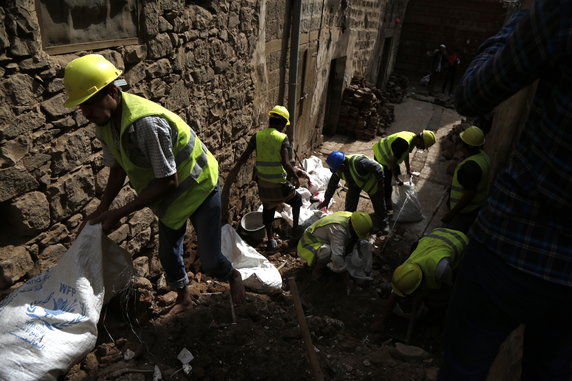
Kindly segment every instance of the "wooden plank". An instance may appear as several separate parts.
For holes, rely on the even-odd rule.
[[[131,38],[116,39],[110,40],[98,41],[79,43],[46,47],[43,48],[47,54],[54,55],[87,50],[96,50],[119,46],[139,44],[139,40],[136,36]]]

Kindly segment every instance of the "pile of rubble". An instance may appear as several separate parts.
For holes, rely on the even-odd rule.
[[[385,130],[394,120],[394,107],[390,103],[401,103],[405,94],[406,82],[405,78],[405,86],[403,86],[403,79],[392,76],[393,80],[388,81],[388,90],[383,91],[374,87],[368,87],[363,78],[354,78],[351,83],[344,91],[338,126],[340,132],[354,137],[361,140],[371,140],[377,135],[382,135]]]
[[[402,103],[406,94],[406,90],[408,86],[408,81],[407,77],[400,75],[395,74],[391,74],[384,90],[384,94],[388,99],[390,103]]]

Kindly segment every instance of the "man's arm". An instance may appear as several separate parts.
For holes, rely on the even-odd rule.
[[[333,196],[338,185],[340,180],[340,178],[337,174],[333,173],[330,178],[324,196],[324,201],[320,203],[317,207],[317,209],[320,209],[328,206],[330,201]]]
[[[300,186],[299,180],[297,175],[293,167],[290,162],[289,153],[288,147],[282,146],[281,151],[281,163],[282,165],[286,171],[289,179],[291,180],[293,185],[297,188]]]
[[[227,220],[228,204],[229,196],[231,188],[235,181],[242,167],[246,162],[252,153],[255,149],[255,136],[254,134],[247,146],[237,161],[234,167],[230,171],[226,177],[224,183],[221,193],[221,210],[222,218],[225,222]]]
[[[544,74],[552,61],[558,59],[559,52],[564,51],[559,38],[559,23],[561,8],[559,0],[537,0],[529,11],[517,11],[507,22],[498,34],[489,39],[482,44],[477,55],[468,68],[456,92],[456,108],[459,113],[468,116],[478,116],[488,112],[497,105]]]
[[[178,184],[177,173],[162,179],[155,179],[152,185],[147,188],[130,202],[118,209],[107,210],[103,212],[98,216],[90,220],[91,224],[102,223],[103,230],[107,232],[112,231],[119,220],[133,212],[148,206],[157,201],[165,197],[168,193],[177,188]]]

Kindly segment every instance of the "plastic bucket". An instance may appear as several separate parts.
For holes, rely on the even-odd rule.
[[[248,213],[242,217],[240,224],[242,229],[245,231],[248,237],[254,240],[262,240],[265,235],[265,227],[263,223],[262,212],[258,211],[254,211]]]

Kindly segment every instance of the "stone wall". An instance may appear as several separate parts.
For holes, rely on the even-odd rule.
[[[108,170],[102,166],[101,146],[80,110],[63,108],[64,95],[63,76],[65,65],[74,58],[90,52],[102,54],[121,68],[128,85],[125,89],[160,103],[180,115],[188,122],[218,159],[222,183],[252,134],[267,122],[266,110],[276,103],[287,104],[287,89],[291,16],[290,3],[279,0],[231,0],[193,1],[141,0],[140,34],[138,44],[49,55],[42,47],[40,30],[34,0],[7,0],[0,5],[0,96],[4,101],[0,107],[0,289],[5,290],[54,265],[69,246],[86,214],[96,208],[106,182]],[[352,57],[345,74],[349,78],[355,75],[367,76],[368,63],[377,53],[370,39],[378,35],[384,2],[360,0],[304,0],[300,39],[299,107],[295,116],[298,128],[294,142],[301,156],[307,155],[321,140],[321,129],[330,61],[337,57]],[[110,236],[136,256],[145,255],[156,243],[156,222],[151,212],[146,208],[121,221],[121,226]],[[231,192],[229,219],[235,222],[245,212],[257,206],[256,188],[250,180],[253,160],[240,173]],[[120,205],[135,196],[132,189],[126,185],[116,200]]]

